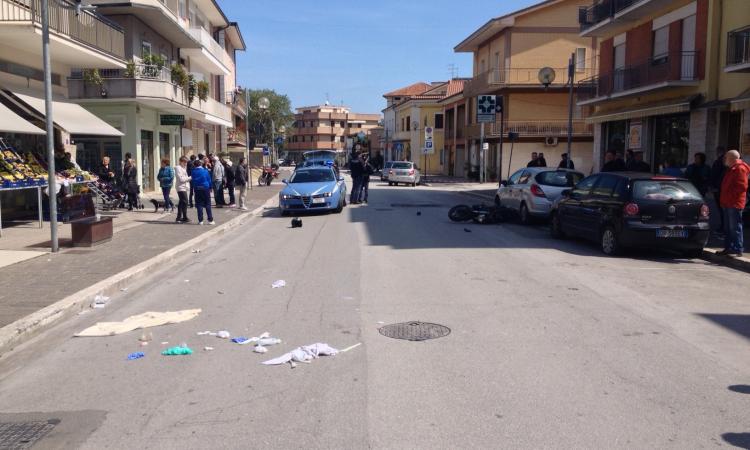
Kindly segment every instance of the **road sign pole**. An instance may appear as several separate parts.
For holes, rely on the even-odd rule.
[[[567,168],[571,169],[572,157],[572,124],[573,112],[574,90],[575,62],[575,52],[570,57],[568,69],[568,80],[570,84],[569,91],[569,107],[567,141]]]

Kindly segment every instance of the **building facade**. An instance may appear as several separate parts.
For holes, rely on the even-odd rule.
[[[244,123],[243,103],[236,94],[236,52],[246,49],[238,25],[228,20],[215,1],[179,0],[143,0],[129,3],[102,0],[94,2],[98,12],[119,25],[124,31],[126,68],[103,70],[98,66],[82,66],[72,72],[69,82],[69,96],[124,134],[118,152],[117,143],[94,136],[78,139],[78,160],[84,165],[96,163],[105,153],[118,162],[125,153],[130,153],[137,163],[139,183],[143,192],[158,189],[156,178],[161,159],[169,159],[173,165],[181,155],[216,153],[227,153],[233,143],[236,147],[244,135],[235,130]],[[91,80],[92,69],[98,69],[98,80]],[[179,122],[180,115],[184,118],[184,123]]]
[[[593,158],[599,167],[605,152],[610,151],[622,154],[630,150],[644,152],[644,158],[656,173],[668,166],[683,168],[692,162],[693,155],[698,152],[706,153],[710,163],[716,156],[716,146],[741,150],[747,159],[750,147],[750,7],[743,0],[652,0],[635,3],[623,2],[597,1],[580,12],[581,36],[599,40],[600,63],[597,76],[580,83],[578,104],[593,108],[594,112],[589,120],[594,125],[595,137]]]
[[[400,104],[412,96],[421,94],[433,87],[430,83],[418,82],[413,84],[387,93],[382,96],[386,99],[386,108],[382,110],[384,130],[383,135],[383,144],[385,161],[398,160],[403,157],[403,145],[405,141],[397,141],[395,138],[398,131],[398,127],[396,121],[396,106]]]
[[[532,152],[543,153],[549,165],[557,165],[566,149],[568,130],[569,86],[590,77],[595,73],[598,47],[596,38],[580,36],[577,22],[579,3],[572,0],[548,0],[522,10],[490,20],[454,48],[456,52],[473,53],[473,78],[463,87],[466,100],[467,120],[465,131],[469,146],[466,160],[467,172],[476,174],[480,166],[480,125],[476,120],[476,97],[480,95],[503,95],[504,114],[498,114],[496,122],[485,125],[485,142],[489,144],[485,155],[486,179],[504,178],[514,171],[526,165]],[[587,172],[591,169],[592,126],[584,121],[585,109],[578,107],[574,109],[572,129],[572,159],[577,169]],[[543,84],[539,75],[542,68],[553,68],[554,78]],[[568,61],[575,54],[576,69],[571,78],[568,73]],[[511,152],[507,140],[509,131],[518,135]],[[501,129],[507,142],[501,148]]]
[[[321,105],[296,108],[293,125],[286,144],[287,157],[297,162],[301,161],[304,152],[315,150],[332,150],[343,154],[350,149],[354,138],[360,136],[370,139],[370,131],[379,127],[381,114],[367,114],[351,112],[348,107],[325,104]]]

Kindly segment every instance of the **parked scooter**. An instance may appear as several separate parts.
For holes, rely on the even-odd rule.
[[[498,223],[504,221],[503,211],[498,207],[481,204],[472,206],[466,205],[458,205],[451,208],[448,213],[450,220],[456,222],[466,222],[470,220],[479,224],[487,224]]]

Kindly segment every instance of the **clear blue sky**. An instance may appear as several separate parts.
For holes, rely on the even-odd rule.
[[[294,107],[324,103],[328,92],[331,103],[340,104],[342,100],[356,112],[378,112],[384,108],[383,93],[419,81],[436,81],[449,79],[448,65],[452,63],[459,67],[458,76],[471,76],[471,55],[454,53],[452,48],[489,19],[534,4],[537,0],[430,0],[218,0],[229,19],[238,22],[248,47],[246,52],[238,54],[238,84],[252,88],[271,88],[290,97]]]

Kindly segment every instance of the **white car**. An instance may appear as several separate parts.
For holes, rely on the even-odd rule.
[[[534,218],[548,218],[553,204],[561,195],[564,190],[571,188],[585,176],[581,173],[573,170],[554,168],[524,168],[513,173],[509,179],[501,182],[495,198],[495,204],[507,211],[514,212],[520,219],[523,224],[528,224]]]
[[[387,178],[389,186],[404,184],[415,186],[420,182],[421,176],[418,168],[414,162],[393,162],[391,166],[387,171]]]

